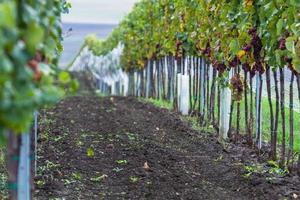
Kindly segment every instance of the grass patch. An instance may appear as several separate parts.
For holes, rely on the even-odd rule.
[[[265,96],[262,99],[262,125],[263,141],[265,142],[269,142],[271,138],[271,131],[270,112],[268,100]],[[281,118],[281,114],[279,112],[279,122],[278,126],[277,143],[280,145],[282,141],[282,125],[284,122],[285,126],[286,139],[287,149],[288,147],[290,130],[289,115],[290,115],[289,108],[285,107],[285,121],[283,122]],[[294,111],[294,150],[298,152],[300,151],[300,113]],[[232,125],[233,127],[237,127],[237,120],[239,120],[240,124],[241,131],[244,132],[246,122],[244,110],[245,108],[245,103],[244,99],[243,99],[240,104],[241,112],[240,117],[241,118],[237,119],[237,111],[236,107],[237,103],[235,103],[235,106],[233,112],[233,118]],[[274,116],[275,114],[275,110],[276,102],[272,100],[273,111],[274,109]],[[254,118],[254,129],[253,134],[255,134],[255,115]],[[254,116],[255,114],[255,104],[254,106]],[[248,104],[250,103],[250,99],[249,97]]]
[[[8,191],[6,190],[7,180],[8,176],[7,178],[7,173],[5,163],[6,165],[5,160],[5,153],[3,147],[0,147],[0,199],[8,199]]]
[[[166,100],[161,99],[157,99],[149,98],[150,99],[143,98],[139,98],[140,101],[145,103],[149,103],[152,104],[157,107],[166,109],[171,110],[173,109],[173,104],[170,102]]]
[[[206,126],[201,126],[199,122],[199,118],[195,116],[181,116],[181,119],[184,121],[189,122],[187,123],[191,124],[193,130],[198,131],[196,132],[211,134],[215,133],[216,131],[212,125]]]
[[[0,199],[8,199],[8,191],[6,185],[7,187],[7,179],[8,177],[6,168],[5,157],[5,152],[3,147],[0,147]]]
[[[270,110],[268,101],[267,97],[262,97],[262,124],[263,142],[269,142],[271,138]],[[285,107],[285,122],[282,121],[281,117],[279,117],[278,131],[277,138],[277,143],[279,147],[282,140],[282,124],[285,123],[286,133],[286,147],[289,148],[289,128],[290,130],[289,115],[290,115],[289,108]],[[244,111],[245,107],[245,103],[244,98],[240,103],[240,107],[241,111],[239,119],[237,119],[237,115],[236,102],[233,110],[232,123],[233,128],[237,127],[237,120],[239,121],[240,125],[240,131],[242,134],[245,133],[246,121]],[[294,111],[294,149],[296,152],[300,152],[300,113]],[[212,126],[208,126],[202,127],[198,122],[198,117],[183,116],[182,119],[191,123],[193,129],[200,132],[209,133],[214,133],[215,131]],[[160,108],[165,108],[169,110],[173,109],[172,103],[168,101],[160,99],[148,99],[140,98],[139,100],[145,103],[149,103]],[[275,116],[275,107],[276,103],[273,99],[272,103],[274,111]],[[253,110],[255,114],[255,99],[253,99],[254,108]],[[217,116],[217,106],[215,106],[215,116]],[[250,105],[250,95],[248,95],[249,99],[247,104]],[[255,123],[253,127],[255,130]],[[254,117],[254,124],[255,122],[255,116]],[[253,129],[253,135],[255,132]],[[248,112],[250,113],[250,109]]]

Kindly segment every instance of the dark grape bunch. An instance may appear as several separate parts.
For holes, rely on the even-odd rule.
[[[242,64],[242,68],[245,72],[249,73],[248,72],[250,73],[250,77],[253,78],[255,76],[256,72],[256,68],[254,67],[251,68],[250,64],[248,63],[244,63]]]
[[[246,52],[250,52],[251,48],[251,45],[249,44],[245,44],[242,50],[244,50]]]
[[[177,40],[176,45],[176,52],[175,59],[178,60],[181,56],[182,52],[181,51],[181,47],[183,43],[179,40]]]
[[[287,32],[283,35],[285,36],[280,37],[278,41],[278,48],[283,51],[287,49],[286,46],[286,38],[290,36],[290,33]],[[292,61],[293,61],[292,58],[291,58],[287,56],[283,56],[282,59],[283,61],[287,63],[287,67],[290,69],[293,74],[297,75],[297,71],[294,69]]]
[[[250,72],[251,68],[249,64],[247,62],[242,64],[242,69],[246,72]]]
[[[235,75],[231,78],[230,83],[233,93],[233,96],[234,100],[238,101],[242,100],[243,90],[244,92],[244,87],[242,79],[240,75],[238,74]]]
[[[262,46],[263,48],[262,42],[260,38],[257,33],[257,31],[255,27],[254,27],[250,29],[249,29],[248,33],[250,34],[251,38],[251,44],[253,48],[253,53],[254,57],[256,60],[260,59],[261,55],[260,57],[260,53],[262,49]]]
[[[253,65],[253,70],[259,72],[261,74],[263,74],[265,71],[265,69],[261,60],[256,60],[254,66]]]
[[[236,56],[232,61],[231,60],[229,64],[230,66],[230,67],[234,68],[238,66],[240,63],[240,61],[238,57]]]
[[[221,74],[223,74],[225,71],[227,67],[226,66],[224,63],[221,63],[215,60],[211,63],[213,63],[213,67]]]
[[[205,49],[204,48],[203,54],[207,56],[209,58],[211,58],[211,50],[210,43],[208,42]]]
[[[278,42],[278,48],[281,50],[286,50],[286,38],[282,37],[281,37]]]

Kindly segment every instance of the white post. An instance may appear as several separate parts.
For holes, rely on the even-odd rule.
[[[128,91],[129,77],[127,72],[124,77],[123,88],[124,86],[124,94],[122,95],[127,96],[128,96],[129,91]]]
[[[187,74],[181,76],[181,92],[180,97],[181,95],[180,102],[180,108],[181,114],[186,115],[190,114],[189,113],[189,106],[190,108],[189,101],[189,75]]]
[[[35,141],[34,149],[35,153],[34,151],[34,163],[35,167],[34,165],[35,176],[37,176],[37,157],[38,159],[37,153],[38,141],[37,143],[38,139],[38,113],[36,110],[34,113],[34,143]]]
[[[20,157],[18,172],[18,188],[17,186],[18,194],[18,200],[30,200],[30,193],[31,189],[30,188],[31,184],[30,175],[30,134],[22,134],[21,138]]]
[[[146,98],[149,98],[150,96],[150,90],[151,84],[150,86],[151,82],[150,77],[151,79],[150,74],[150,68],[151,64],[149,63],[152,61],[148,60],[147,65],[147,69],[146,69],[147,71],[146,76],[147,74],[146,79]]]
[[[260,76],[259,72],[256,72],[256,140],[258,147],[258,149],[261,149],[262,147],[262,114],[261,109],[262,109],[260,105],[261,102],[260,97],[260,87],[261,83]]]
[[[231,97],[231,92],[230,88],[226,87],[225,88],[221,88],[220,97],[221,95],[220,108],[221,109],[220,116],[220,121],[219,128],[220,126],[219,133],[219,134],[225,141],[228,137],[228,133],[230,126],[229,128],[230,117]],[[231,77],[231,72],[229,72],[228,81]]]
[[[112,96],[116,95],[116,82],[112,82],[111,87],[111,95],[114,95]]]
[[[181,86],[182,78],[180,77],[182,77],[181,73],[178,73],[177,76],[177,102],[179,112],[181,109],[181,88],[182,90]]]
[[[200,85],[201,89],[201,108],[200,113],[203,117],[205,113],[205,99],[206,95],[205,88],[206,90],[205,83],[206,83],[205,78],[206,78],[205,75],[205,60],[206,59],[202,58],[200,69],[201,73],[201,81]]]

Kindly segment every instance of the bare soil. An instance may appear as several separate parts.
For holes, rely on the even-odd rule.
[[[86,200],[101,199],[115,200],[122,199],[142,200],[147,199],[167,200],[232,199],[288,199],[297,198],[300,193],[299,177],[290,175],[274,178],[254,173],[250,176],[245,177],[246,172],[244,165],[258,161],[256,152],[242,144],[230,145],[225,149],[218,141],[215,135],[197,132],[191,128],[191,124],[182,120],[179,115],[165,109],[161,109],[149,104],[143,103],[132,97],[99,97],[86,93],[85,95],[66,98],[57,104],[54,108],[43,111],[40,116],[38,174],[36,181],[36,198],[41,200],[52,199],[82,199]]]

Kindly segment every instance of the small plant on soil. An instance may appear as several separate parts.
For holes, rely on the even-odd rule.
[[[51,161],[47,160],[46,161],[46,168],[50,170],[51,169],[57,168],[60,167],[60,164],[56,164]]]
[[[141,179],[137,176],[130,176],[130,182],[135,183],[136,183]]]
[[[49,133],[46,131],[41,134],[41,139],[47,141],[49,140]]]
[[[87,156],[90,157],[94,157],[95,154],[93,148],[89,147],[87,150]]]
[[[122,168],[117,167],[111,170],[115,172],[117,173],[122,171],[124,169]]]
[[[132,140],[136,140],[136,135],[132,133],[128,133],[128,131],[126,134],[129,140],[134,141]]]
[[[280,168],[280,166],[274,161],[268,161],[268,166],[266,166],[262,164],[249,165],[244,167],[246,172],[243,176],[244,178],[248,178],[254,174],[259,174],[267,176],[266,179],[268,180],[272,180],[277,178],[278,177],[282,177],[286,175],[288,170]]]
[[[198,132],[204,133],[211,134],[215,133],[215,130],[213,126],[212,125],[206,126],[202,126],[199,122],[199,121],[198,117],[192,116],[180,116],[182,121],[186,122],[190,124],[191,124],[193,130],[197,131]]]
[[[268,163],[269,166],[270,164],[270,169],[267,171],[271,174],[277,175],[279,176],[283,176],[288,173],[287,169],[282,169],[276,161],[270,160],[266,163]]]
[[[58,142],[63,139],[63,136],[58,136],[53,139],[55,140],[53,141]]]
[[[77,146],[79,147],[83,145],[83,142],[80,140],[79,139],[76,143],[76,147]]]
[[[72,172],[72,177],[76,180],[81,180],[82,178],[81,174],[78,172],[74,172],[73,174]]]
[[[76,182],[76,181],[73,180],[63,179],[64,185],[69,185]]]
[[[116,160],[116,163],[119,164],[127,164],[129,162],[126,160]]]
[[[96,182],[100,182],[105,179],[109,177],[105,174],[103,174],[103,175],[95,177],[90,178],[91,181]]]
[[[37,182],[36,180],[36,185],[39,187],[41,187],[45,185],[47,183],[43,180],[38,180]]]

